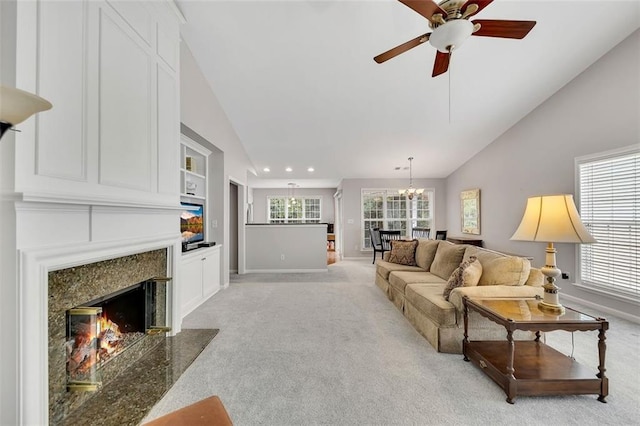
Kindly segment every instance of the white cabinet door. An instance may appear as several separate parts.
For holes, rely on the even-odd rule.
[[[183,317],[197,307],[202,301],[202,295],[203,269],[202,265],[203,261],[201,256],[191,256],[181,261],[180,280],[179,280],[181,303],[181,314]]]
[[[220,246],[216,246],[209,248],[203,248],[184,254],[181,261],[178,286],[180,287],[181,304],[181,317],[183,318],[214,294],[220,289]]]
[[[203,287],[204,297],[206,298],[217,292],[220,288],[220,250],[217,248],[209,251],[204,255],[203,263]]]

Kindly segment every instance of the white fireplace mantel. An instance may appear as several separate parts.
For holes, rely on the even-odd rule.
[[[48,424],[48,349],[48,272],[159,249],[167,249],[167,276],[173,276],[178,270],[177,264],[181,252],[180,239],[173,233],[149,238],[139,238],[106,242],[92,242],[40,248],[26,248],[19,251],[19,278],[20,284],[19,303],[19,329],[20,341],[18,349],[19,413],[19,424]],[[180,331],[179,294],[175,285],[171,285],[168,294],[167,321],[172,327],[172,335]]]

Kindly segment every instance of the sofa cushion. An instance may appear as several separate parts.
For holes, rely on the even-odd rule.
[[[390,279],[389,278],[389,274],[393,271],[403,271],[424,272],[424,270],[416,266],[410,266],[393,263],[382,260],[378,260],[376,263],[376,270],[379,275],[386,280]]]
[[[409,284],[418,283],[436,285],[441,286],[446,283],[444,280],[428,272],[392,271],[389,276],[389,285],[400,291],[404,294],[405,292],[405,287]]]
[[[403,240],[391,240],[391,250],[389,258],[389,262],[410,266],[417,266],[416,262],[415,257],[416,248],[418,244],[418,240],[407,241]]]
[[[429,271],[435,256],[438,245],[440,240],[419,239],[419,242],[417,247],[415,256],[417,265],[422,268],[426,271]]]
[[[430,284],[410,284],[406,286],[405,295],[406,301],[415,307],[439,326],[451,326],[456,324],[456,309],[452,304],[444,299],[443,294],[443,285],[438,286]]]
[[[516,256],[510,256],[497,252],[476,247],[469,247],[464,254],[465,259],[475,255],[482,265],[483,270],[478,284],[479,286],[492,285],[523,285],[528,279],[531,267],[529,260],[525,258]]]
[[[519,257],[508,256],[504,258],[495,259],[483,264],[483,273],[478,284],[479,286],[492,285],[512,285],[519,286],[524,285],[529,275],[530,269],[530,260]]]
[[[482,267],[481,265],[475,256],[471,256],[466,260],[461,263],[459,267],[454,270],[446,284],[443,294],[445,300],[448,300],[451,292],[454,288],[465,286],[476,286],[482,273]]]
[[[429,271],[443,279],[448,280],[454,270],[459,266],[462,261],[466,246],[464,245],[458,245],[444,241],[441,241],[437,249],[434,260]]]

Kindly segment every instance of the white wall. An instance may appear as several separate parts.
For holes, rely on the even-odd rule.
[[[215,88],[208,83],[184,40],[181,45],[181,122],[183,123],[209,141],[225,154],[225,175],[232,176],[241,183],[246,184],[248,170],[255,174],[255,170],[240,140],[227,116],[214,93]]]
[[[333,196],[336,192],[336,188],[324,188],[320,189],[304,188],[299,188],[295,189],[295,196],[300,196],[313,197],[317,196],[321,197],[321,222],[325,223],[334,223],[334,201]],[[253,223],[268,223],[268,212],[267,197],[272,196],[284,196],[288,195],[288,189],[281,188],[265,189],[254,188],[253,193]]]
[[[247,251],[246,260],[246,268],[248,272],[319,272],[327,270],[327,254],[326,226],[314,224],[290,224],[286,225],[247,225],[246,230]]]
[[[229,241],[229,184],[230,180],[246,186],[248,172],[255,173],[255,169],[251,163],[242,144],[231,123],[227,117],[214,92],[202,73],[188,46],[183,41],[180,48],[181,70],[181,122],[215,147],[222,152],[223,156],[214,156],[213,170],[210,171],[210,176],[222,177],[214,182],[210,181],[210,185],[214,194],[211,210],[216,216],[218,227],[210,230],[210,235],[218,242],[223,242]],[[229,244],[223,244],[222,269],[223,282],[225,286],[229,284]],[[244,191],[239,191],[239,196],[244,196]],[[224,170],[220,173],[221,162]],[[220,162],[221,157],[224,161]]]
[[[345,179],[341,182],[343,209],[342,225],[343,233],[343,248],[345,257],[367,257],[373,255],[368,251],[361,251],[362,231],[362,220],[361,189],[370,189],[403,188],[408,185],[408,179]],[[446,185],[444,179],[413,179],[414,186],[421,188],[433,188],[435,192],[435,199],[434,203],[435,213],[434,219],[435,229],[446,229]]]
[[[459,208],[459,191],[471,188],[481,188],[481,236],[488,248],[535,256],[534,267],[544,265],[544,244],[508,241],[520,222],[528,196],[565,193],[575,194],[574,161],[576,157],[640,143],[640,30],[638,30],[550,98],[447,178],[447,225],[451,233],[460,231]],[[571,284],[576,276],[575,244],[558,244],[558,267],[570,274],[571,280],[559,280],[560,292],[599,304],[605,304],[617,310],[637,315],[638,306],[584,291]]]

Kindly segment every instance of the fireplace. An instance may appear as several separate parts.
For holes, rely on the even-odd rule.
[[[166,324],[165,308],[167,299],[166,284],[170,279],[163,277],[155,277],[72,308],[67,311],[66,355],[67,389],[71,391],[97,391],[102,384],[101,373],[104,365],[143,339],[147,334],[156,334],[171,330]]]
[[[64,419],[90,399],[100,388],[117,379],[118,374],[164,340],[171,317],[171,281],[166,277],[168,270],[168,254],[166,248],[132,254],[48,272],[48,327],[49,423],[54,424],[64,423]]]

